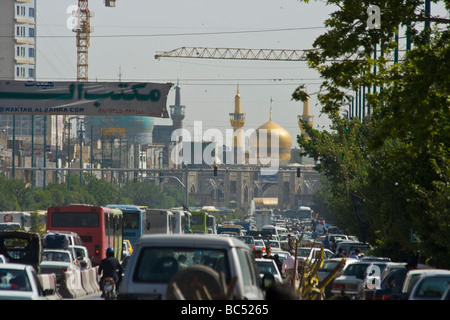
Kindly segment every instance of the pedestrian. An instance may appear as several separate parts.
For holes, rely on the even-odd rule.
[[[295,247],[294,240],[291,236],[292,235],[288,234],[288,239],[287,237],[288,241],[289,251],[295,250],[294,249],[294,245]]]
[[[263,258],[263,254],[261,249],[257,249],[253,251],[254,253],[254,257],[257,258]]]
[[[359,249],[355,249],[355,250],[350,256],[350,258],[357,259],[359,259],[360,250]]]
[[[291,250],[289,256],[283,261],[282,268],[282,274],[285,276],[284,283],[286,285],[294,288],[296,276],[295,263],[295,259],[294,254],[295,254],[294,250]]]
[[[345,253],[343,248],[339,248],[338,251],[338,253],[334,256],[337,257],[343,257],[341,258],[345,257]]]
[[[325,238],[322,242],[324,246],[325,249],[331,249],[329,239],[328,241],[328,237],[325,237]]]
[[[281,275],[282,269],[282,264],[283,264],[281,260],[280,261],[279,256],[280,255],[276,254],[272,257],[274,257],[274,260]]]
[[[266,250],[266,254],[262,256],[264,257],[262,258],[269,259],[274,259],[274,258],[271,253],[271,247],[269,246],[267,246]]]

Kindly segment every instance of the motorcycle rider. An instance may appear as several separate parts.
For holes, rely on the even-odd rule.
[[[106,259],[101,260],[98,271],[98,275],[101,275],[100,281],[99,285],[103,296],[103,279],[109,277],[113,278],[117,288],[122,280],[122,276],[123,270],[122,266],[117,258],[114,257],[114,249],[110,247],[106,249]]]

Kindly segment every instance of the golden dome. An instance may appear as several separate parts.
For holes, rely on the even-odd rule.
[[[291,155],[292,142],[291,135],[285,129],[271,120],[262,125],[256,129],[257,139],[257,145],[262,147],[267,146],[267,155],[270,156],[271,154],[271,148],[272,134],[278,137],[278,149],[279,159],[290,159]]]

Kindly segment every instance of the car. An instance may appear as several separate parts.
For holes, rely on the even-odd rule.
[[[264,240],[260,239],[255,239],[254,242],[254,247],[255,245],[254,250],[256,251],[261,250],[263,254],[266,252],[266,246],[264,242]]]
[[[42,261],[40,265],[40,274],[48,274],[55,273],[57,282],[58,283],[60,282],[63,273],[69,271],[76,271],[81,269],[77,264],[71,250],[55,249],[44,249],[42,253]]]
[[[330,258],[323,261],[322,267],[318,270],[317,274],[318,274],[319,285],[321,285],[323,281],[327,279],[327,278],[330,274],[331,273],[337,270],[339,270],[338,271],[334,277],[335,278],[339,276],[342,272],[346,264],[349,260],[354,260],[352,259],[347,259],[347,258],[343,260],[343,258]],[[328,298],[332,296],[331,291],[331,289],[333,281],[332,280],[326,285],[325,290],[325,298]],[[343,262],[343,266],[341,268],[340,265]]]
[[[119,288],[118,300],[152,299],[159,300],[173,299],[178,292],[175,288],[175,283],[188,301],[193,290],[184,290],[186,285],[191,283],[202,284],[210,291],[211,296],[215,296],[211,287],[221,287],[220,274],[229,286],[232,280],[236,281],[234,289],[226,298],[233,299],[264,300],[264,290],[261,285],[258,269],[251,249],[242,241],[233,237],[222,237],[215,235],[181,234],[154,234],[142,236],[135,244],[133,253],[130,257],[125,270],[125,274]],[[207,281],[200,281],[205,275],[209,276]],[[185,263],[181,264],[182,258],[186,258]],[[187,282],[188,278],[193,280]]]
[[[297,259],[299,267],[300,268],[304,267],[307,261],[307,259],[310,263],[314,263],[316,259],[320,258],[321,252],[321,248],[313,247],[300,247],[298,248],[297,249]],[[324,254],[323,259],[328,259],[333,257],[334,255],[332,251],[328,249],[323,249]]]
[[[450,270],[439,269],[434,272],[428,272],[422,273],[416,283],[413,287],[408,297],[408,300],[439,300],[443,299],[450,284]]]
[[[337,244],[335,253],[337,254],[339,251],[339,249],[343,249],[346,256],[350,256],[356,249],[359,249],[362,254],[366,254],[368,251],[372,249],[372,247],[370,244],[363,242],[349,241],[346,240],[342,241]]]
[[[68,249],[73,249],[74,253],[75,251],[76,260],[81,270],[88,269],[92,268],[92,262],[88,254],[88,249],[84,246],[75,245],[71,246],[68,246]]]
[[[283,285],[283,280],[280,272],[274,260],[273,259],[257,258],[255,260],[260,274],[261,280],[262,280],[265,274],[271,274],[274,276],[276,285]]]
[[[39,273],[39,266],[41,262],[41,256],[42,248],[39,233],[20,231],[4,231],[0,233],[0,252],[6,259],[7,263],[14,263],[32,265]]]
[[[245,243],[249,246],[251,250],[254,250],[255,248],[254,241],[254,237],[252,236],[238,236],[237,238]]]
[[[7,263],[7,260],[5,256],[4,255],[0,255],[0,264]]]
[[[80,237],[77,233],[69,231],[56,231],[52,230],[42,235],[41,239],[43,248],[46,249],[58,249],[71,250],[76,264],[81,264],[78,260],[78,256],[75,250],[75,246],[83,246],[83,243]]]
[[[272,252],[273,253],[281,251],[284,251],[281,247],[280,241],[276,240],[269,240],[268,242],[271,248]]]
[[[8,263],[0,265],[0,300],[47,300],[46,296],[54,294],[54,290],[43,290],[34,267],[30,265],[11,263]]]
[[[64,246],[72,245],[76,245],[83,246],[83,242],[81,238],[77,233],[69,231],[61,231],[49,230],[41,237],[44,248],[60,248]],[[65,242],[63,243],[60,237],[56,235],[60,235],[65,237]]]
[[[379,257],[364,257],[358,261],[381,262],[386,262],[386,266],[382,269],[374,269],[371,274],[370,281],[361,282],[358,291],[357,300],[379,300],[378,298],[381,292],[377,292],[378,290],[385,289],[387,284],[389,280],[384,280],[390,277],[394,272],[400,269],[406,268],[406,263],[391,262],[389,258]]]
[[[345,268],[340,276],[334,279],[331,291],[332,295],[340,295],[352,299],[357,299],[360,287],[366,280],[367,275],[371,276],[376,275],[381,275],[388,262],[383,262],[360,261],[357,259],[352,259],[345,267]]]
[[[124,239],[122,248],[123,254],[122,256],[125,257],[132,254],[133,250],[132,246],[130,241],[126,239]]]

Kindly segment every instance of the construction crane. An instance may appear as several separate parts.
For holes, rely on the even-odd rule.
[[[316,51],[315,49],[301,50],[268,49],[255,49],[233,48],[217,48],[195,47],[182,47],[169,51],[160,51],[156,53],[155,58],[156,59],[163,57],[186,58],[206,58],[213,59],[258,60],[293,61],[307,61],[306,57],[309,52]]]
[[[77,81],[88,81],[88,50],[90,43],[90,34],[92,30],[90,26],[90,18],[92,17],[92,13],[89,10],[88,4],[88,0],[78,0],[77,23],[76,28],[72,29],[76,34],[77,58]],[[105,7],[115,7],[116,0],[105,0]]]
[[[195,58],[218,59],[245,60],[255,60],[286,61],[307,61],[307,54],[311,52],[318,52],[320,49],[306,49],[302,50],[282,49],[256,49],[234,48],[218,48],[196,47],[182,47],[169,51],[157,51],[155,55],[155,59],[166,58]],[[402,58],[397,55],[401,52],[405,52],[405,50],[396,50],[396,53],[392,52],[385,55],[385,60],[396,61],[400,61]],[[354,57],[348,57],[340,59],[327,59],[327,61],[344,61],[354,59],[362,59],[355,54]]]

